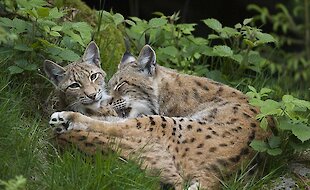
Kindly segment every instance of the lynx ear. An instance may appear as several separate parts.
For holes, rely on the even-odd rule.
[[[128,51],[126,51],[123,55],[119,65],[118,68],[121,68],[123,65],[128,64],[134,62],[136,62],[137,61],[135,57]]]
[[[138,57],[138,65],[139,65],[141,70],[146,73],[150,75],[154,75],[156,67],[156,56],[155,52],[149,45],[145,45],[142,49]]]
[[[62,79],[63,79],[65,71],[63,67],[60,66],[52,61],[48,60],[45,60],[43,64],[43,67],[45,72],[50,80],[57,86]]]
[[[82,58],[83,61],[88,63],[90,64],[94,64],[100,68],[101,68],[100,60],[100,56],[99,49],[95,42],[93,41],[89,43],[86,49]]]

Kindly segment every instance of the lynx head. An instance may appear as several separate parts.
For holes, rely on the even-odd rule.
[[[119,116],[124,117],[136,117],[142,115],[147,115],[158,114],[157,90],[156,75],[156,56],[154,51],[149,45],[145,45],[141,51],[137,59],[128,52],[125,52],[119,65],[118,70],[109,81],[109,85],[111,89],[110,93],[112,97],[111,103],[114,109],[118,112]]]
[[[45,60],[43,65],[46,73],[48,77],[52,82],[55,86],[59,94],[59,98],[63,103],[65,107],[60,109],[76,111],[84,113],[88,109],[94,110],[98,108],[103,101],[107,101],[110,96],[108,96],[105,87],[105,78],[106,74],[101,68],[99,50],[95,42],[91,42],[87,47],[82,58],[78,61],[63,67],[49,60]]]

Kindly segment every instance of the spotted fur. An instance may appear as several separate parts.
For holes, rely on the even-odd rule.
[[[67,142],[77,144],[80,149],[89,153],[93,153],[97,150],[105,150],[109,147],[113,149],[113,146],[109,146],[109,139],[113,138],[122,150],[121,155],[126,158],[134,154],[144,160],[142,164],[151,170],[156,169],[161,171],[161,178],[164,183],[174,184],[176,190],[181,190],[186,182],[192,185],[188,189],[206,188],[215,189],[219,187],[219,179],[223,170],[231,172],[243,161],[251,155],[252,151],[248,144],[255,138],[260,139],[265,135],[261,130],[255,117],[258,112],[257,108],[249,105],[247,98],[244,94],[237,90],[228,86],[209,79],[182,74],[156,64],[156,55],[150,46],[145,46],[137,59],[128,54],[124,55],[117,72],[110,81],[112,101],[111,103],[116,109],[127,110],[126,116],[130,118],[115,122],[99,121],[74,112],[56,112],[51,117],[50,124],[55,126],[59,134],[58,139]]]

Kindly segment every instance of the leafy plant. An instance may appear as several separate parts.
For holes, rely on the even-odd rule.
[[[78,59],[81,51],[88,43],[91,39],[92,28],[86,22],[71,22],[66,20],[66,11],[58,9],[57,7],[51,8],[49,7],[47,2],[43,0],[16,0],[16,5],[7,4],[6,11],[12,14],[12,18],[2,17],[0,19],[0,27],[9,34],[7,38],[2,38],[3,45],[0,49],[0,58],[5,59],[10,59],[14,64],[8,67],[11,74],[17,74],[26,71],[33,71],[37,69],[42,62],[44,58],[52,59],[58,62],[69,61],[74,61]]]
[[[7,190],[20,190],[25,189],[26,181],[26,179],[22,176],[16,176],[15,179],[12,179],[8,181],[4,181],[0,180],[0,187],[1,185],[5,187],[4,189]]]
[[[310,75],[310,39],[309,16],[310,8],[309,1],[295,0],[285,5],[281,3],[275,5],[277,12],[273,14],[265,7],[261,7],[254,4],[249,5],[248,9],[256,12],[259,14],[254,17],[254,24],[257,25],[259,21],[264,25],[271,24],[273,32],[273,34],[278,41],[278,47],[276,50],[265,47],[261,50],[270,60],[272,64],[269,65],[269,68],[272,73],[277,74],[281,78],[280,82],[284,83],[287,88],[293,88],[298,87],[304,89],[308,86],[304,85],[309,83]]]
[[[223,43],[223,45],[211,45],[212,47],[211,51],[206,53],[206,55],[211,56],[216,56],[224,58],[228,58],[229,60],[225,60],[226,64],[232,64],[231,60],[239,65],[237,70],[242,74],[247,68],[255,72],[260,73],[263,67],[264,67],[268,64],[268,60],[260,56],[259,52],[254,49],[269,43],[275,43],[276,41],[271,34],[263,33],[259,28],[249,26],[252,20],[251,18],[244,20],[242,24],[238,23],[233,27],[223,27],[221,23],[217,20],[212,18],[203,20],[204,23],[216,33],[214,34],[209,34],[208,38],[211,42],[215,40],[216,44]]]
[[[261,121],[260,127],[266,130],[268,123],[268,118],[272,117],[276,124],[276,133],[267,140],[267,142],[259,141],[252,141],[251,146],[256,150],[262,152],[266,152],[271,155],[278,155],[285,151],[294,149],[297,150],[302,150],[307,147],[310,143],[310,128],[309,124],[310,110],[310,102],[305,100],[301,100],[290,95],[284,95],[281,101],[276,101],[268,98],[268,94],[273,91],[267,88],[263,88],[258,92],[253,86],[249,86],[250,91],[246,94],[251,98],[249,103],[260,108],[260,112],[257,116],[257,119]]]

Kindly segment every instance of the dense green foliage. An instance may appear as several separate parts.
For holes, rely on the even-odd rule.
[[[102,64],[109,77],[116,71],[121,55],[125,50],[123,38],[128,40],[133,53],[137,54],[145,43],[151,44],[156,51],[158,63],[178,70],[182,72],[211,78],[237,88],[247,93],[250,98],[250,103],[260,108],[261,112],[257,117],[261,122],[261,127],[268,131],[267,118],[273,116],[276,126],[272,131],[273,135],[266,141],[253,141],[251,147],[260,152],[265,152],[275,160],[285,160],[310,146],[310,102],[302,99],[309,99],[309,72],[310,54],[307,21],[303,24],[297,24],[300,14],[308,14],[309,5],[303,5],[297,0],[291,11],[283,5],[278,5],[280,12],[274,15],[270,14],[267,9],[253,5],[249,7],[256,10],[261,14],[253,19],[248,18],[232,27],[223,26],[219,21],[213,18],[203,19],[200,24],[205,25],[207,31],[212,31],[206,38],[193,36],[196,23],[178,23],[179,13],[168,16],[156,12],[157,17],[148,21],[135,17],[125,19],[121,14],[102,11],[93,11],[78,1],[73,2],[57,0],[53,6],[43,0],[3,0],[0,5],[5,11],[4,16],[0,17],[0,122],[0,188],[13,189],[100,189],[158,189],[159,183],[157,178],[149,177],[132,162],[119,159],[116,153],[89,157],[72,148],[63,152],[59,151],[52,143],[51,131],[46,125],[48,117],[42,117],[41,106],[51,88],[40,69],[45,58],[64,64],[78,59],[86,45],[93,39],[100,46]],[[282,162],[272,162],[267,158],[272,166],[250,180],[244,181],[247,169],[233,180],[227,179],[228,183],[223,182],[225,189],[236,189],[243,187],[257,189],[268,179],[272,178],[274,171]],[[290,30],[297,33],[296,37],[304,43],[298,45],[306,47],[297,52],[291,52],[283,47],[299,42],[286,36]],[[259,20],[264,23],[271,21],[275,32],[271,35],[263,32],[255,23]],[[76,15],[74,6],[78,6],[81,12]]]

